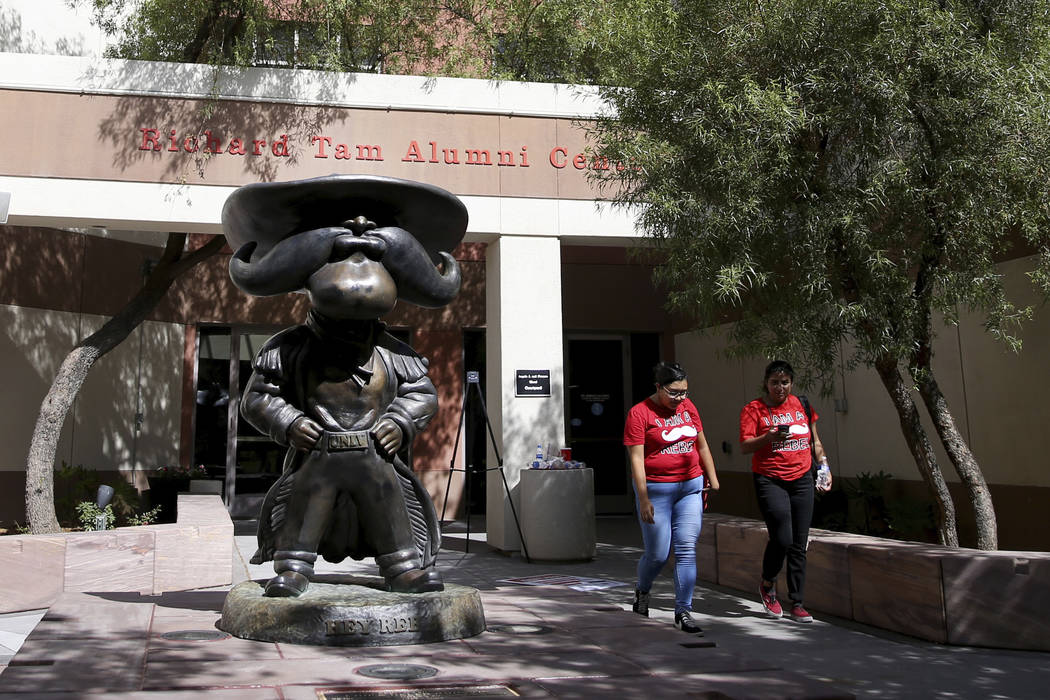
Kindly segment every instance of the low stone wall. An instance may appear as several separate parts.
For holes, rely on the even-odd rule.
[[[155,595],[168,591],[185,590],[231,584],[233,569],[233,524],[220,496],[179,494],[176,523],[123,528],[94,532],[74,532],[51,535],[12,535],[0,537],[0,557],[5,573],[0,579],[0,613],[47,608],[62,592],[135,592]]]
[[[1045,602],[1050,596],[1050,553],[960,549],[811,529],[807,560],[806,608],[940,643],[1031,650],[1050,651],[1050,638],[1045,629]],[[767,537],[762,521],[706,513],[698,552],[699,575],[701,579],[757,595],[762,555]]]

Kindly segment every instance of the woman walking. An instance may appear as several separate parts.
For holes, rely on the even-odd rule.
[[[687,397],[688,385],[687,375],[680,365],[661,362],[654,369],[655,392],[631,408],[627,416],[623,441],[628,451],[644,550],[638,565],[634,612],[648,617],[651,586],[669,557],[672,545],[675,553],[674,579],[675,599],[674,625],[685,632],[702,635],[702,629],[691,619],[692,601],[696,578],[696,547],[701,528],[703,507],[701,494],[706,476],[709,489],[717,491],[719,484],[713,461],[696,408]]]
[[[827,459],[816,429],[817,414],[791,393],[794,374],[791,365],[783,361],[774,361],[766,367],[763,384],[763,395],[744,406],[740,416],[740,440],[742,453],[752,453],[752,471],[759,508],[766,523],[769,539],[764,552],[759,593],[768,616],[782,618],[783,609],[777,598],[775,583],[786,559],[790,619],[807,624],[814,619],[803,607],[807,545],[814,504],[814,478],[811,471],[813,457],[825,464]],[[830,488],[830,480],[822,491]]]

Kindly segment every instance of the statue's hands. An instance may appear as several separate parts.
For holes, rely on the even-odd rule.
[[[289,427],[287,431],[287,436],[290,444],[298,450],[306,452],[312,450],[323,433],[323,428],[318,424],[306,416],[299,416]]]
[[[384,418],[379,421],[372,433],[378,447],[387,455],[391,457],[398,452],[402,445],[403,437],[401,428],[393,421],[388,418]]]

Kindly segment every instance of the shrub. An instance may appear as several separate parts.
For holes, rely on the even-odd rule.
[[[112,529],[115,525],[116,516],[115,516],[112,505],[106,505],[105,508],[99,508],[94,501],[84,501],[76,504],[76,509],[82,530],[96,530],[97,519],[101,517],[103,521],[103,529]]]
[[[162,507],[158,505],[150,510],[137,514],[133,514],[127,518],[127,525],[137,526],[150,525],[157,523],[159,516]]]
[[[103,484],[103,474],[95,470],[86,468],[81,465],[72,466],[63,461],[60,467],[55,473],[54,483],[56,515],[61,525],[68,527],[74,526],[80,522],[79,504],[85,502],[95,503],[98,487]],[[125,518],[137,512],[140,507],[140,497],[134,486],[122,478],[115,478],[110,484],[114,489],[114,495],[110,505],[118,518]]]

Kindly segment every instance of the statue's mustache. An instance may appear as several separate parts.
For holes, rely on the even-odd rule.
[[[442,270],[435,266],[425,248],[408,231],[395,227],[376,228],[359,235],[344,227],[329,227],[295,234],[281,241],[263,255],[252,261],[257,243],[249,242],[236,251],[230,261],[230,277],[242,289],[255,296],[267,296],[296,291],[303,288],[311,275],[327,264],[342,261],[359,252],[387,268],[397,285],[399,298],[421,306],[434,307],[446,304],[459,292],[460,270],[453,257],[444,252],[440,253]]]

